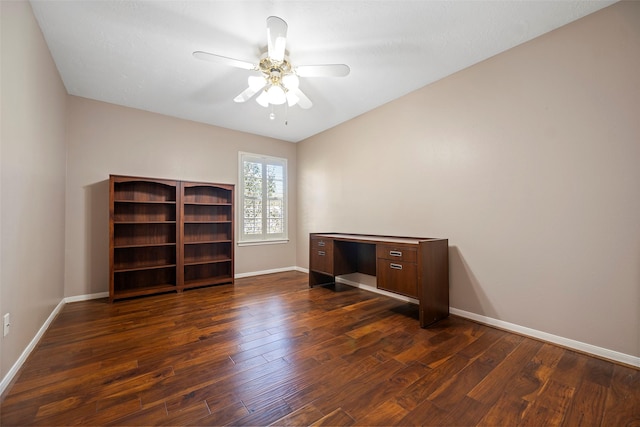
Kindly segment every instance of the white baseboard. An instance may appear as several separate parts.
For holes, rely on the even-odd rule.
[[[458,309],[451,307],[449,313],[484,324],[548,342],[567,348],[590,354],[598,357],[622,363],[631,366],[640,367],[640,357],[637,357],[589,344],[537,330],[511,323]]]
[[[64,300],[65,303],[69,303],[74,302],[90,300],[94,299],[107,298],[109,297],[109,292],[99,292],[101,293],[88,294],[69,297],[66,297]]]
[[[0,395],[3,393],[27,359],[30,354],[36,346],[52,322],[65,305],[65,302],[63,298],[57,305],[30,342],[14,364],[4,377],[0,383]]]
[[[289,271],[300,271],[298,267],[292,266],[290,267],[286,267],[267,270],[257,271],[245,273],[235,274],[234,277],[235,279],[261,275],[277,273]]]

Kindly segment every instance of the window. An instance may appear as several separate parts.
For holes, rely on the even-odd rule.
[[[279,158],[241,152],[239,156],[240,186],[240,230],[239,243],[280,242],[287,240],[287,160]]]

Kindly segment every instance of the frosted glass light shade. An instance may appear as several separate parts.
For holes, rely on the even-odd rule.
[[[268,107],[269,103],[269,96],[266,90],[265,90],[260,93],[260,95],[256,98],[256,102],[260,105],[264,107]]]
[[[287,74],[282,78],[282,82],[285,87],[289,90],[294,90],[298,88],[299,86],[299,79],[297,75],[293,74]]]
[[[264,77],[262,76],[249,76],[248,79],[248,86],[254,90],[256,91],[260,89],[265,86],[266,81]]]
[[[286,98],[285,93],[282,87],[276,85],[271,87],[267,89],[268,99],[270,104],[278,105],[282,104],[286,102]]]

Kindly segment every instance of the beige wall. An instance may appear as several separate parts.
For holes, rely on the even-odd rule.
[[[114,174],[238,184],[238,152],[243,151],[287,158],[290,177],[296,177],[296,146],[290,143],[100,102],[77,97],[70,96],[66,221],[66,273],[65,296],[76,296],[108,291],[108,174]],[[296,266],[296,182],[292,178],[289,190],[290,240],[288,244],[236,247],[236,274]]]
[[[330,231],[450,238],[450,291],[452,307],[638,357],[640,352],[640,2],[622,2],[472,67],[298,144],[298,266],[308,266],[308,232]]]
[[[1,1],[0,5],[1,17],[1,190],[1,237],[0,314],[11,312],[10,334],[1,339],[1,379],[5,376],[63,297],[64,281],[64,227],[66,107],[67,95],[28,2]]]

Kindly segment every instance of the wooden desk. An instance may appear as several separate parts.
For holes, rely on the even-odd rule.
[[[419,301],[419,312],[420,326],[425,327],[447,317],[449,313],[449,288],[448,239],[403,237],[328,233],[310,233],[309,286],[335,283],[336,276],[358,272],[376,277],[376,286],[380,289],[414,298]]]

